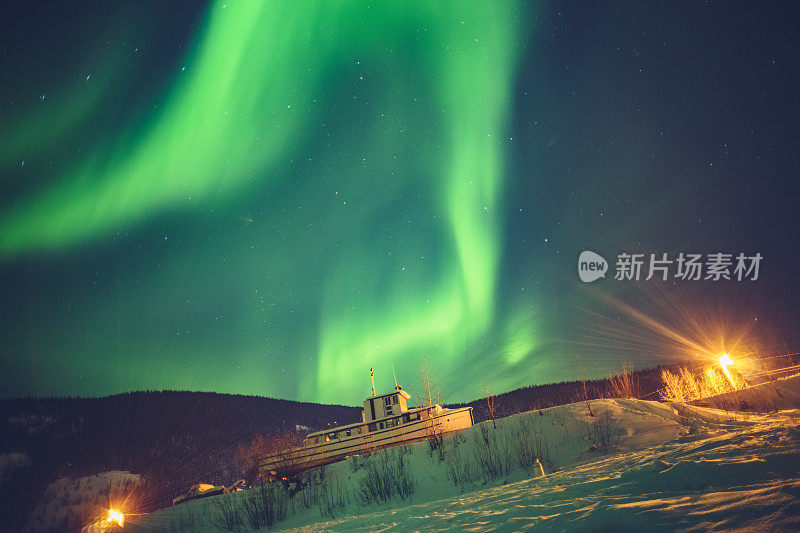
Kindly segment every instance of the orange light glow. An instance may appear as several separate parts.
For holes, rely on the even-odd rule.
[[[727,353],[721,356],[718,360],[721,366],[723,371],[730,382],[734,389],[736,389],[736,386],[729,372],[727,367],[735,363]]]
[[[109,509],[109,517],[107,518],[107,522],[111,522],[115,521],[122,527],[124,524],[124,515],[120,512],[113,509]]]

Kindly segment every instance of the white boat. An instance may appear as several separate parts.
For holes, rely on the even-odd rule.
[[[437,404],[409,409],[406,402],[411,396],[398,385],[391,393],[374,395],[364,399],[361,422],[311,433],[305,438],[300,446],[291,448],[266,456],[261,460],[259,472],[262,477],[271,478],[290,476],[303,470],[341,460],[349,456],[365,454],[382,448],[405,444],[430,438],[436,438],[444,434],[472,427],[474,423],[472,407],[449,409]]]

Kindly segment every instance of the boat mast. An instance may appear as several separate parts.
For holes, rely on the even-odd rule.
[[[374,375],[373,369],[371,366],[370,370],[372,386],[372,395],[374,398],[375,394],[374,377]]]

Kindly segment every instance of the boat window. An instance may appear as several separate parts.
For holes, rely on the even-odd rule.
[[[384,402],[387,407],[391,405],[391,397],[388,396],[384,398]]]
[[[398,402],[398,395],[396,394],[392,396],[392,400],[394,404],[397,404]]]
[[[374,423],[370,423],[368,427],[369,431],[372,432],[376,431],[377,427],[376,423],[372,422]]]
[[[351,430],[347,429],[345,433],[346,433],[346,436],[351,436]]]
[[[384,429],[385,425],[384,427],[384,422],[380,422],[379,427],[381,428],[379,429]]]
[[[314,437],[314,443],[317,444],[318,442],[318,437]]]
[[[403,414],[402,418],[402,422],[404,423],[408,423],[409,421],[409,415],[407,414]]]

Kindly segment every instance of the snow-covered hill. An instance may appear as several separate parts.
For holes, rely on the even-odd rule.
[[[594,400],[529,412],[480,424],[467,431],[446,437],[436,450],[427,441],[366,456],[356,457],[306,474],[302,486],[256,488],[234,494],[194,501],[132,520],[125,528],[144,531],[249,531],[275,517],[274,528],[303,531],[448,531],[535,530],[572,531],[800,531],[800,411],[795,400],[800,390],[800,376],[783,380],[768,390],[779,391],[781,406],[794,408],[760,415],[700,406],[625,399]],[[735,405],[737,397],[730,397],[726,405]]]

